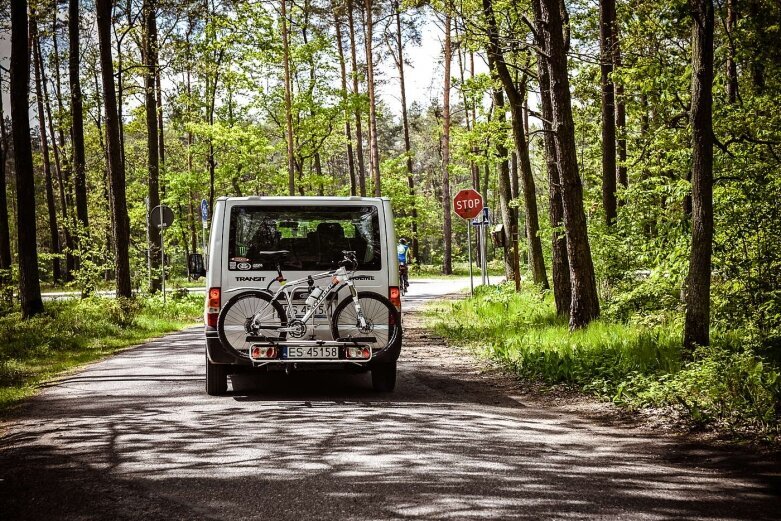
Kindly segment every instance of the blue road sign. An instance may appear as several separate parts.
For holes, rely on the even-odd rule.
[[[491,216],[490,211],[488,207],[484,207],[480,216],[472,220],[471,224],[474,226],[483,226],[491,224]]]
[[[205,224],[208,220],[208,204],[207,200],[203,199],[201,202],[200,209],[201,207],[201,214],[202,220]]]

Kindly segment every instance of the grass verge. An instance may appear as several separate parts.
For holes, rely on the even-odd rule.
[[[126,302],[114,299],[94,297],[82,300],[75,299],[46,303],[46,313],[23,321],[17,311],[0,317],[0,413],[37,391],[39,384],[67,370],[104,357],[124,348],[196,323],[203,311],[203,295],[182,295],[176,298],[169,298],[164,306],[160,297],[145,297]]]
[[[662,407],[675,409],[694,426],[708,426],[757,438],[777,438],[781,432],[779,425],[781,410],[781,378],[778,368],[757,354],[754,344],[737,332],[726,333],[714,332],[712,346],[698,349],[691,360],[681,359],[681,318],[671,315],[666,322],[652,326],[598,319],[585,329],[569,333],[566,320],[556,315],[551,295],[531,289],[516,294],[509,285],[476,288],[476,296],[460,301],[442,303],[430,310],[436,332],[452,341],[474,347],[477,353],[497,361],[523,378],[553,384],[568,384],[627,408]]]
[[[438,278],[465,277],[469,275],[468,266],[468,262],[454,262],[452,265],[453,274],[449,275],[442,274],[442,265],[422,264],[411,264],[409,273],[411,278]],[[498,277],[504,275],[503,267],[499,261],[490,261],[488,267],[489,277]],[[473,273],[475,277],[480,277],[480,269],[478,265],[473,264]]]

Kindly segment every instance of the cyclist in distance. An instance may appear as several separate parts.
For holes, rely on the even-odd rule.
[[[406,239],[401,238],[397,247],[397,251],[399,267],[400,282],[402,294],[406,294],[409,287],[408,268],[410,253]]]

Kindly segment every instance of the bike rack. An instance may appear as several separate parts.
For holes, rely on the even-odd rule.
[[[346,363],[365,364],[373,358],[373,353],[370,347],[370,354],[368,358],[347,358],[344,354],[344,349],[350,347],[366,348],[376,341],[376,337],[347,337],[334,340],[282,340],[270,338],[263,336],[247,335],[246,341],[252,343],[250,350],[255,347],[265,348],[272,347],[280,350],[276,358],[254,358],[248,353],[250,360],[257,365],[264,365],[272,363]],[[290,347],[339,347],[340,358],[296,358],[290,359],[281,357],[281,349]]]

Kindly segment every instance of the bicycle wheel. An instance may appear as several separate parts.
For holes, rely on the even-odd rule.
[[[393,344],[401,336],[400,314],[387,298],[377,293],[363,291],[358,293],[358,300],[364,316],[368,323],[366,328],[361,328],[358,323],[358,317],[352,297],[346,298],[339,304],[334,312],[331,323],[332,334],[334,339],[344,338],[375,337],[375,342],[366,344],[375,351],[379,351]]]
[[[222,309],[218,317],[217,329],[220,340],[224,346],[231,348],[244,357],[248,357],[248,351],[252,343],[245,340],[248,335],[265,337],[276,340],[284,340],[287,332],[280,332],[278,328],[287,326],[287,318],[283,306],[276,300],[272,302],[272,296],[265,292],[259,291],[247,291],[232,297]],[[255,316],[260,316],[260,327],[253,327],[252,323]]]

